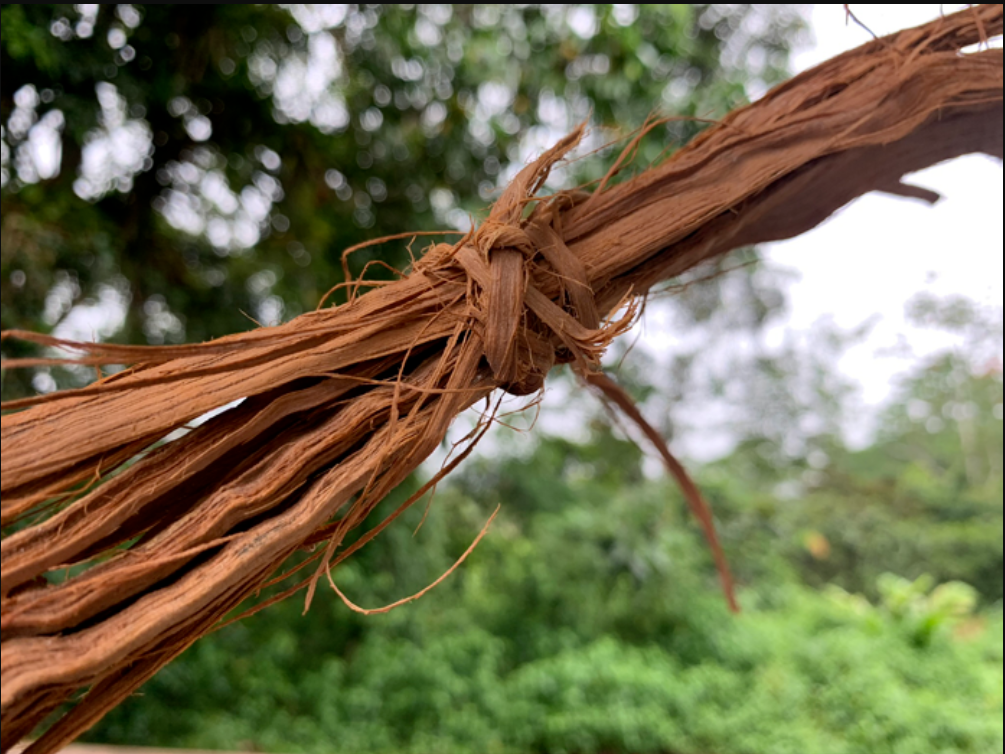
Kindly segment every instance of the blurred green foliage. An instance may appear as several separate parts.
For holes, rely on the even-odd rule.
[[[0,324],[87,339],[98,337],[132,343],[198,341],[287,319],[316,306],[326,290],[342,281],[341,251],[361,241],[404,231],[459,227],[481,213],[515,169],[585,118],[596,124],[593,147],[640,126],[651,112],[680,115],[645,146],[641,166],[696,132],[694,117],[714,118],[783,76],[790,42],[803,25],[798,6],[702,5],[65,5],[6,5],[0,30],[2,145]],[[72,383],[91,379],[88,370],[5,374],[3,398]],[[399,268],[409,262],[405,242],[361,251],[352,258],[354,275],[376,258]],[[563,184],[599,178],[608,162],[597,158],[555,179]],[[3,354],[15,356],[24,345],[5,341]],[[387,277],[388,270],[371,266],[369,277]]]
[[[832,437],[829,461],[745,477],[747,446],[698,475],[717,515],[720,533],[741,587],[742,615],[727,613],[704,540],[672,484],[644,477],[641,451],[598,419],[583,442],[547,436],[519,456],[476,460],[437,493],[424,524],[422,503],[333,573],[340,588],[357,604],[376,608],[419,590],[444,572],[469,543],[497,502],[504,506],[492,530],[461,568],[419,601],[380,616],[354,614],[322,587],[307,614],[297,597],[202,640],[115,711],[89,736],[97,741],[283,752],[600,752],[897,754],[984,754],[1002,750],[1001,464],[976,486],[967,486],[955,427],[916,431],[924,417],[889,426],[883,441],[851,453]],[[963,389],[980,398],[979,416],[1001,414],[1001,373],[945,381],[928,398],[936,405]],[[945,365],[939,361],[908,381],[890,413],[898,416]],[[1002,458],[1000,419],[987,451]],[[926,458],[926,478],[919,484],[917,456]],[[390,509],[411,489],[408,485],[384,504]],[[795,479],[800,494],[783,494]],[[913,452],[891,454],[894,444]]]

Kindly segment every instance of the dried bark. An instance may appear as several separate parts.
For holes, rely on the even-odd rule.
[[[140,365],[82,389],[8,403],[2,421],[1,524],[50,511],[3,539],[0,573],[0,638],[2,642],[1,751],[6,751],[60,705],[89,689],[27,752],[51,752],[73,739],[269,580],[297,549],[327,540],[320,563],[337,563],[357,547],[340,548],[347,533],[362,523],[378,502],[438,446],[455,415],[502,388],[520,396],[537,391],[553,364],[575,362],[583,373],[595,372],[605,347],[632,323],[638,297],[656,284],[741,245],[798,236],[856,197],[875,189],[930,199],[928,192],[901,184],[902,175],[972,151],[1002,157],[1002,50],[960,54],[960,49],[1002,33],[1002,5],[984,5],[866,44],[790,80],[750,106],[736,110],[662,164],[611,188],[536,196],[549,171],[581,138],[577,130],[519,173],[480,228],[453,245],[436,244],[405,277],[336,308],[306,314],[286,324],[189,346],[151,348],[78,343],[81,364],[133,363]],[[150,447],[195,418],[240,399],[244,401],[177,439]],[[92,566],[60,584],[46,582],[45,573],[83,562]],[[58,346],[51,338],[13,331],[4,335]]]

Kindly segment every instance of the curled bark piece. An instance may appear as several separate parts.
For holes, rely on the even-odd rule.
[[[83,388],[6,404],[0,434],[0,519],[4,525],[47,509],[42,520],[3,538],[0,571],[0,640],[2,647],[0,750],[7,750],[62,704],[91,689],[29,748],[30,754],[53,751],[76,736],[267,581],[291,554],[322,531],[329,541],[321,566],[336,557],[346,535],[440,443],[454,417],[501,387],[519,394],[538,389],[553,364],[573,362],[589,373],[608,344],[629,327],[636,309],[616,317],[624,303],[701,262],[740,246],[798,235],[862,193],[896,187],[905,174],[963,154],[977,151],[1002,157],[1002,50],[961,54],[960,49],[1002,32],[1002,5],[983,5],[866,44],[804,73],[729,115],[663,163],[622,184],[600,188],[586,202],[578,192],[536,197],[549,171],[580,139],[579,129],[518,173],[483,226],[454,245],[436,244],[405,277],[339,307],[303,315],[288,323],[190,346],[152,348],[76,343],[83,364],[134,363],[136,367]],[[239,401],[200,427],[158,447],[153,444],[201,415]],[[47,583],[45,573],[70,564],[92,565],[62,583]],[[44,343],[41,335],[4,333]]]

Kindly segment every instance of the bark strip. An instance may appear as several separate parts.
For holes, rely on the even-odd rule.
[[[363,522],[382,498],[438,446],[455,415],[502,388],[521,395],[539,390],[553,364],[574,362],[585,372],[595,371],[605,347],[632,323],[638,297],[653,286],[736,247],[801,234],[856,197],[873,190],[932,195],[902,186],[903,175],[970,152],[1002,156],[1002,50],[988,49],[962,55],[960,49],[1002,33],[1002,5],[983,5],[871,42],[795,77],[753,104],[733,112],[660,165],[585,198],[580,192],[538,197],[549,170],[579,142],[579,129],[521,171],[496,204],[484,225],[455,244],[433,246],[406,277],[337,307],[306,314],[290,322],[197,345],[161,348],[75,343],[80,363],[137,365],[85,388],[6,404],[0,434],[0,520],[5,528],[31,514],[42,519],[5,536],[0,546],[1,750],[5,752],[62,703],[91,690],[31,747],[30,754],[54,751],[92,723],[267,581],[291,554],[322,532],[328,540],[322,564],[338,558],[345,535]],[[159,441],[204,413],[240,400],[239,404],[169,443]],[[52,578],[57,568],[91,565],[63,582]],[[51,344],[52,338],[11,331],[2,335]],[[9,360],[5,368],[28,365],[31,360]]]

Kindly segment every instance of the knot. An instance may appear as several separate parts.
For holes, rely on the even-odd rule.
[[[523,228],[490,218],[474,231],[471,241],[489,261],[493,250],[502,249],[510,249],[518,251],[527,259],[531,258],[535,252],[535,246],[530,237]]]
[[[518,396],[539,391],[547,373],[555,363],[577,362],[586,373],[597,369],[601,355],[613,338],[629,328],[639,308],[632,304],[621,319],[602,325],[586,268],[565,243],[561,231],[562,212],[591,196],[583,191],[563,191],[547,200],[536,198],[552,167],[578,144],[584,132],[585,123],[518,172],[493,207],[487,221],[453,247],[437,246],[424,258],[422,268],[434,276],[440,270],[460,268],[467,279],[467,303],[474,338],[480,338],[484,356],[499,386]],[[527,204],[538,201],[534,211],[524,219]]]
[[[509,222],[493,217],[454,247],[451,262],[464,270],[468,278],[468,304],[478,326],[473,329],[481,336],[485,357],[499,386],[516,395],[527,395],[541,389],[546,374],[556,363],[579,362],[588,372],[598,367],[601,354],[614,337],[629,326],[635,312],[603,329],[585,267],[564,242],[559,231],[561,210],[576,201],[561,193],[553,199],[538,206],[528,219],[512,218]]]

